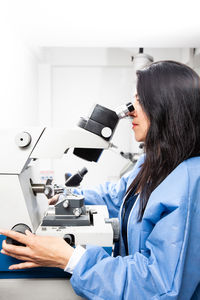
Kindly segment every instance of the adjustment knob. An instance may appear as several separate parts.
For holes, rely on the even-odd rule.
[[[15,224],[17,225],[13,226],[11,230],[12,230],[16,232],[20,232],[19,233],[25,234],[25,231],[28,230],[31,232],[32,232],[29,226],[23,223],[18,223],[20,224]],[[18,246],[27,246],[9,237],[6,238],[6,243]]]
[[[105,223],[110,223],[112,225],[113,233],[113,242],[115,242],[119,241],[120,234],[120,230],[119,219],[117,218],[106,218],[104,219]]]
[[[112,135],[112,131],[111,128],[107,127],[104,127],[101,131],[101,135],[106,138],[108,138]]]
[[[63,238],[69,245],[73,245],[74,241],[73,240],[73,236],[70,234],[65,234]]]
[[[17,134],[15,138],[15,143],[16,143],[18,147],[22,148],[26,147],[30,144],[32,139],[30,134],[27,132],[22,132],[18,134]]]
[[[80,216],[82,212],[81,208],[77,208],[79,207],[73,209],[73,214],[77,217],[79,217]]]

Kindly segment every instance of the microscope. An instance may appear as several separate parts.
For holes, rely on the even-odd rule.
[[[23,233],[27,229],[38,235],[60,236],[73,246],[92,244],[102,246],[110,253],[112,252],[113,241],[117,236],[116,232],[120,228],[117,228],[115,219],[113,222],[109,220],[108,212],[106,206],[100,205],[90,206],[84,205],[84,197],[73,193],[70,188],[77,187],[87,171],[85,168],[68,179],[65,188],[54,185],[49,180],[44,184],[34,182],[33,175],[34,161],[38,159],[47,158],[61,158],[63,154],[67,152],[69,148],[74,148],[73,153],[78,156],[84,159],[97,162],[103,150],[112,147],[111,139],[120,119],[125,117],[134,109],[132,104],[128,103],[119,107],[114,111],[97,104],[88,118],[81,118],[76,128],[69,129],[57,128],[34,128],[12,129],[0,129],[1,138],[0,163],[1,228],[11,229]],[[54,205],[50,205],[46,211],[40,211],[38,202],[36,199],[38,193],[44,193],[48,199],[58,193],[60,194],[59,201]],[[6,242],[16,245],[16,241],[10,239]],[[0,255],[1,261],[6,256]]]

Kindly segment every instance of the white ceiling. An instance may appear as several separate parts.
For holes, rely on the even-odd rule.
[[[2,0],[0,6],[0,30],[4,30],[4,35],[8,32],[13,31],[16,36],[20,36],[24,41],[34,47],[141,47],[200,47],[200,21],[198,0],[183,1],[175,0],[120,0],[45,0]]]

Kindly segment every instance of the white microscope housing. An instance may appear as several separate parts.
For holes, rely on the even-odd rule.
[[[30,163],[33,159],[50,158],[61,158],[66,149],[73,147],[107,149],[110,144],[102,138],[92,133],[81,128],[76,128],[67,130],[51,128],[36,128],[10,129],[1,129],[0,133],[2,141],[2,145],[0,151],[0,185],[1,207],[1,227],[9,229],[18,224],[23,223],[30,227],[32,231],[38,234],[45,234],[62,236],[70,231],[66,228],[59,230],[57,229],[52,231],[50,226],[45,231],[40,225],[45,212],[41,213],[38,206],[31,184],[33,167]],[[103,207],[99,207],[103,218],[96,214],[98,221],[93,224],[102,229],[104,222],[104,218],[108,218],[107,210]],[[86,244],[87,240],[79,237],[78,230],[75,226],[73,232],[77,231],[77,243]],[[112,232],[110,224],[105,224],[105,228],[109,230],[110,237],[112,240]],[[86,236],[94,243],[87,233],[87,226],[85,226]],[[93,231],[95,226],[90,226]],[[81,232],[84,230],[79,228]]]
[[[33,188],[33,170],[34,166],[32,162],[37,159],[51,158],[49,159],[60,158],[70,148],[74,148],[74,153],[83,158],[89,160],[97,161],[99,156],[104,149],[108,149],[112,144],[109,142],[113,134],[118,123],[119,119],[129,114],[134,108],[129,102],[126,107],[118,108],[116,112],[106,108],[97,104],[92,112],[90,117],[86,119],[82,118],[77,127],[72,129],[54,128],[33,128],[11,129],[0,129],[1,142],[0,155],[0,186],[1,208],[0,216],[1,228],[11,229],[19,224],[23,224],[39,235],[49,235],[65,237],[73,237],[73,245],[82,244],[80,245],[93,244],[105,247],[112,247],[114,235],[113,231],[112,224],[104,220],[109,218],[106,206],[93,206],[91,207],[82,205],[86,219],[88,218],[89,223],[77,222],[73,220],[71,224],[69,222],[59,223],[59,218],[68,218],[67,214],[62,213],[55,219],[51,214],[54,210],[41,211],[36,200],[36,195]],[[63,212],[63,207],[56,208]],[[73,197],[70,202],[75,204]],[[74,216],[78,218],[80,215]]]

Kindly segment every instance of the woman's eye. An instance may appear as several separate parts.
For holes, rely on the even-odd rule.
[[[140,103],[140,100],[137,94],[135,96],[136,101]]]
[[[138,98],[136,98],[136,101],[139,105],[140,103],[140,99]]]

